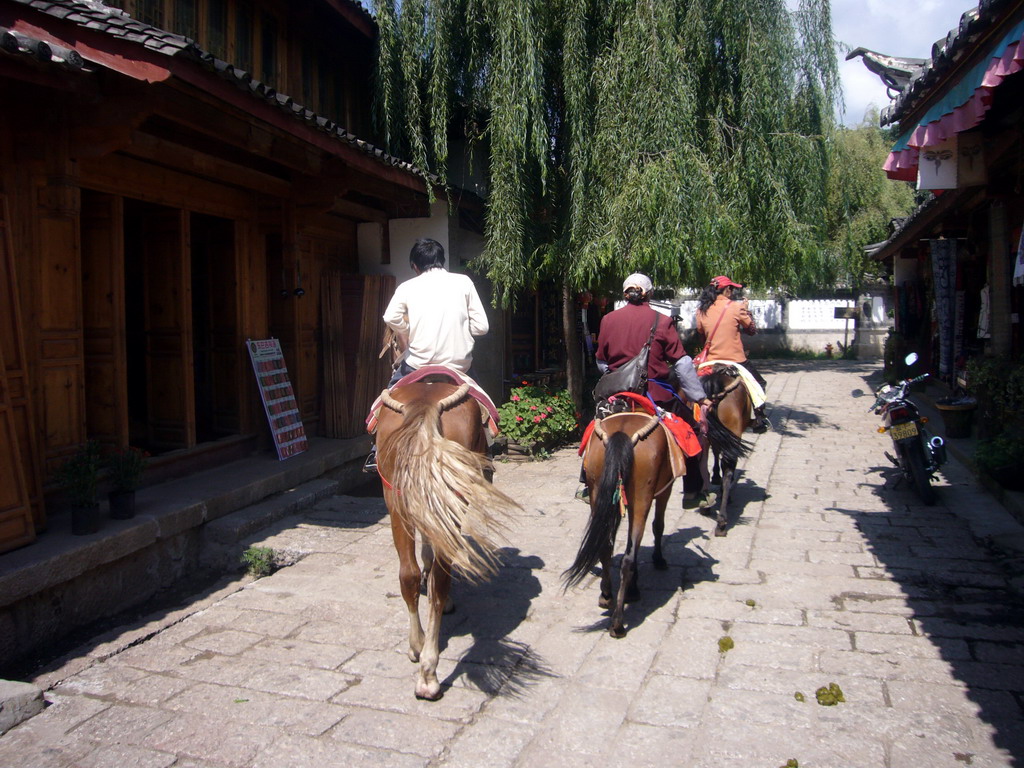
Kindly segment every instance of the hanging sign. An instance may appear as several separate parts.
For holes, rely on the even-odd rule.
[[[307,449],[307,442],[299,409],[288,374],[279,340],[275,339],[248,340],[247,345],[278,456],[280,461],[303,452]]]

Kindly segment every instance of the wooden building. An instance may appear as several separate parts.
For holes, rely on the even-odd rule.
[[[348,378],[380,376],[372,366],[382,327],[376,324],[395,281],[388,272],[390,222],[429,215],[423,174],[373,145],[370,112],[375,23],[355,0],[81,0],[0,0],[0,552],[29,542],[47,523],[46,497],[56,468],[89,437],[111,446],[140,445],[166,464],[227,461],[269,444],[266,421],[244,344],[248,338],[280,338],[307,432],[322,434],[324,366],[345,367]],[[321,287],[330,275],[343,288],[345,350],[326,361],[322,343]]]
[[[872,247],[874,259],[891,263],[895,294],[895,326],[908,348],[922,353],[932,369],[951,385],[964,381],[965,364],[973,357],[990,356],[1020,361],[1024,348],[1020,315],[1024,312],[1024,199],[1021,130],[1024,120],[1024,6],[1018,0],[981,0],[978,6],[965,12],[947,37],[935,43],[930,59],[902,59],[860,49],[853,52],[889,86],[893,102],[881,113],[882,126],[894,126],[897,140],[884,167],[891,178],[915,182],[920,190],[932,190],[933,196],[899,225],[887,241]]]

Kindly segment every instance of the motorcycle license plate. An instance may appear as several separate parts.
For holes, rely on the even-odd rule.
[[[890,433],[893,440],[900,440],[916,436],[918,435],[918,429],[916,423],[912,421],[905,423],[891,426]]]

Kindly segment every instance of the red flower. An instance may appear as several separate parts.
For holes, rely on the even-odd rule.
[[[548,414],[546,413],[541,413],[540,416],[541,419],[546,419]]]
[[[533,418],[533,422],[536,423],[540,423],[541,419],[541,417],[540,416],[536,416]]]
[[[522,380],[522,385],[524,386],[528,386],[528,382],[524,380],[523,382]]]
[[[549,406],[546,409],[548,413],[552,413],[554,411],[553,407]]]
[[[512,401],[516,402],[520,401],[520,397],[517,395],[513,395],[511,398]]]
[[[517,415],[516,418],[517,422],[519,422],[523,421],[523,417],[519,415]]]
[[[530,405],[530,410],[533,411],[537,410],[537,406],[536,405],[532,405],[531,407]]]

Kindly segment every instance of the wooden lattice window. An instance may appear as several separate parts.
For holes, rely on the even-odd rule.
[[[238,2],[235,7],[234,52],[232,63],[251,73],[253,69],[253,44],[254,22],[252,6],[250,2]]]
[[[165,14],[162,0],[135,0],[135,7],[133,16],[138,20],[144,23],[163,29],[165,22]]]
[[[199,40],[199,22],[197,0],[173,0],[174,23],[172,31],[194,40]]]
[[[210,52],[219,58],[228,59],[228,10],[225,0],[207,0],[206,13],[206,46]]]

